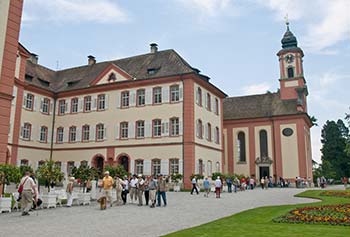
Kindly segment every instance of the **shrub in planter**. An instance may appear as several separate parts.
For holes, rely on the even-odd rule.
[[[74,178],[78,180],[79,180],[79,185],[80,187],[83,186],[83,193],[85,193],[86,189],[85,191],[86,184],[88,180],[93,180],[97,178],[98,176],[98,170],[95,168],[87,166],[81,166],[78,168],[74,167],[72,171],[72,176],[76,177]]]
[[[193,174],[190,176],[190,180],[191,180],[195,177],[197,181],[200,180],[204,179],[204,176],[200,174]]]
[[[7,184],[8,186],[11,182],[14,183],[19,183],[21,176],[21,174],[19,168],[15,166],[8,164],[0,164],[0,185]],[[3,185],[3,190],[1,190],[1,195],[4,191],[4,187]]]
[[[127,175],[128,175],[128,174],[127,170],[126,172],[123,166],[119,165],[113,166],[108,165],[105,167],[105,171],[109,171],[111,177],[115,177],[117,174],[119,177],[123,177]]]
[[[183,177],[183,175],[181,174],[172,174],[171,177],[171,181],[175,183],[176,184],[180,183],[179,182]]]
[[[46,160],[39,168],[37,171],[38,178],[44,180],[45,180],[45,182],[49,184],[54,183],[60,182],[63,180],[64,176],[64,174],[59,167],[56,166],[54,161],[50,160]],[[48,185],[48,192],[50,192],[50,185]]]

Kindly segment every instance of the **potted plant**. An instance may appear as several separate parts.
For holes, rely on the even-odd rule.
[[[181,174],[172,174],[171,176],[171,180],[174,184],[174,191],[176,192],[180,191],[180,186],[179,182],[183,177],[183,175]]]
[[[72,175],[78,180],[80,187],[84,188],[82,193],[78,193],[78,203],[81,204],[86,205],[90,204],[91,198],[91,193],[86,193],[86,185],[88,180],[92,180],[96,178],[98,175],[98,171],[94,168],[90,168],[90,167],[86,165],[83,165],[78,168],[74,168],[72,171]]]
[[[1,164],[0,167],[0,186],[2,186],[0,198],[0,213],[4,211],[12,212],[11,211],[12,202],[12,198],[11,194],[4,194],[5,186],[5,185],[9,185],[11,182],[14,183],[18,183],[21,177],[19,169],[15,166],[7,164]]]

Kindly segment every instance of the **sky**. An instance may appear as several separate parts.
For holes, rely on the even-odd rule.
[[[304,74],[308,88],[308,114],[317,118],[319,126],[312,127],[312,141],[313,159],[319,163],[321,159],[321,147],[320,136],[322,127],[327,120],[343,119],[346,113],[350,112],[350,96],[348,92],[350,85],[350,1],[346,0],[175,0],[52,0],[25,0],[20,37],[20,42],[30,51],[39,55],[39,63],[54,70],[78,66],[87,64],[87,55],[94,55],[98,62],[149,53],[149,43],[156,42],[159,46],[159,50],[174,49],[192,66],[200,69],[201,73],[210,76],[210,81],[230,96],[238,96],[264,93],[268,91],[277,91],[279,84],[279,68],[276,54],[281,48],[281,39],[286,30],[285,16],[288,15],[291,30],[297,38],[299,47],[304,50]]]

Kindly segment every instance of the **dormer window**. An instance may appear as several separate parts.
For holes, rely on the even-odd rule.
[[[159,68],[148,68],[147,71],[148,74],[151,75],[152,75],[158,72]]]
[[[117,78],[116,77],[115,72],[114,74],[113,72],[109,74],[108,78],[108,82],[112,82],[116,81]]]
[[[30,82],[32,82],[33,78],[33,76],[26,74],[25,77],[25,81]]]
[[[42,86],[49,87],[50,83],[50,82],[47,81],[40,78],[38,78],[39,81]]]
[[[293,78],[294,76],[294,68],[293,67],[289,67],[287,70],[288,78]]]
[[[67,86],[70,87],[72,87],[76,85],[80,80],[75,80],[77,81],[73,81],[67,82]]]

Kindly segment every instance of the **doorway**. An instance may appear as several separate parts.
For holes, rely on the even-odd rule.
[[[269,173],[269,167],[267,166],[260,166],[259,169],[260,179],[267,176],[269,179],[270,174]]]
[[[95,159],[95,168],[97,168],[97,170],[98,170],[100,174],[102,174],[104,167],[104,158],[100,156],[97,156]]]
[[[127,156],[121,156],[119,159],[119,163],[118,161],[119,165],[120,165],[124,168],[126,172],[129,172],[129,157]]]

